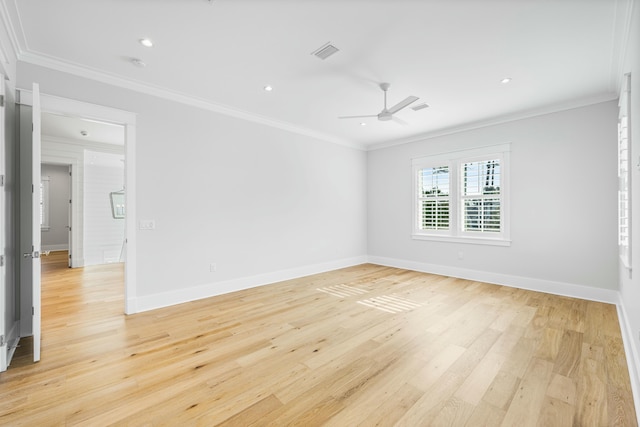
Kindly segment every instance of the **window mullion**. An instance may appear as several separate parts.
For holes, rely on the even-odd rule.
[[[455,237],[460,234],[460,227],[458,207],[459,206],[458,199],[458,195],[460,194],[458,174],[459,166],[458,162],[449,162],[450,174],[450,202],[449,200],[450,208],[450,225],[451,235]]]

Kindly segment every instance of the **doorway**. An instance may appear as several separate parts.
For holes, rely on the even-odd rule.
[[[45,256],[52,252],[65,252],[67,256],[67,266],[71,267],[70,261],[72,254],[70,243],[71,239],[71,176],[72,172],[70,164],[55,164],[42,162],[41,167],[40,201],[41,245],[41,252]]]
[[[135,277],[136,254],[135,217],[136,213],[135,194],[135,114],[121,110],[48,95],[41,93],[41,105],[43,117],[53,116],[82,121],[85,126],[98,125],[105,125],[123,130],[124,136],[123,146],[119,149],[124,156],[124,178],[126,213],[124,220],[124,238],[122,258],[124,262],[124,314],[131,314],[137,312],[135,303],[136,287]],[[70,164],[73,171],[72,178],[72,192],[71,199],[77,201],[73,204],[71,225],[72,231],[72,237],[70,243],[74,255],[83,249],[78,230],[82,225],[82,216],[78,211],[82,197],[78,180],[76,171],[80,171],[84,166],[84,150],[81,155],[71,154],[66,150],[42,151],[42,161],[64,164]],[[28,91],[20,91],[20,103],[28,106],[32,105],[32,94]],[[83,260],[77,257],[72,260],[72,266],[83,266]],[[102,148],[108,151],[107,144],[101,144]]]
[[[70,267],[74,268],[107,263],[124,262],[125,238],[125,215],[115,217],[112,213],[111,195],[116,191],[123,199],[125,195],[125,129],[123,125],[42,112],[42,168],[42,181],[45,206],[48,199],[54,223],[43,226],[42,239],[42,251],[68,249],[56,244],[55,238],[61,242],[64,225],[70,236],[69,243]],[[58,228],[55,227],[55,202],[65,197],[55,198],[55,190],[59,194],[70,187],[66,197],[68,217],[58,210]],[[60,182],[64,180],[63,172],[69,182],[66,187]],[[44,209],[44,221],[48,223],[48,210]],[[71,172],[64,172],[64,167],[70,168]],[[60,223],[68,219],[67,225]],[[54,175],[59,183],[53,180]]]

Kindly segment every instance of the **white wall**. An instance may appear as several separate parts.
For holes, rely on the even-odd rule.
[[[618,279],[616,227],[617,209],[616,137],[617,109],[615,101],[453,134],[369,152],[368,163],[368,252],[374,261],[452,275],[562,293],[574,292],[577,287],[588,287],[585,297],[614,299]],[[502,143],[511,143],[511,246],[505,247],[412,240],[412,178],[411,159],[427,155]],[[461,251],[464,259],[457,259]]]
[[[69,214],[70,186],[69,165],[64,165],[41,164],[41,177],[49,177],[49,194],[48,198],[49,202],[49,229],[41,231],[41,246],[43,251],[50,250],[64,250],[68,249],[69,238],[69,232],[67,226],[69,226]]]
[[[84,221],[84,265],[90,265],[103,264],[115,262],[120,262],[125,230],[124,219],[114,219],[111,211],[110,193],[119,191],[124,188],[124,155],[112,154],[85,150],[84,157],[83,215]]]
[[[623,309],[623,326],[625,330],[627,339],[626,343],[631,345],[631,357],[635,363],[630,366],[634,368],[631,381],[635,380],[636,408],[640,408],[640,4],[636,1],[634,6],[631,30],[625,63],[625,72],[630,72],[632,77],[631,88],[631,167],[631,177],[632,219],[631,223],[632,231],[631,243],[632,257],[631,265],[633,270],[629,271],[620,262],[620,283],[621,305]]]
[[[18,63],[19,87],[30,87],[32,81],[39,82],[41,92],[113,107],[137,113],[136,138],[137,219],[155,219],[156,230],[137,230],[137,297],[142,309],[184,300],[191,296],[201,296],[366,261],[366,154],[360,151],[235,118],[138,93],[24,63]],[[210,263],[217,263],[217,272],[210,272]]]

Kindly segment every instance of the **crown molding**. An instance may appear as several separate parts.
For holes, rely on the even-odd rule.
[[[612,41],[613,45],[611,50],[612,54],[611,59],[611,90],[618,94],[621,91],[624,75],[631,70],[625,69],[627,56],[629,51],[633,13],[635,0],[617,0],[615,4],[615,11],[614,26],[612,30]]]
[[[616,100],[619,96],[615,93],[607,93],[585,98],[581,98],[566,102],[551,105],[544,107],[490,118],[457,126],[416,135],[406,138],[373,144],[367,146],[367,151],[373,151],[400,145],[428,140],[433,138],[445,136],[482,128],[540,116],[606,102]]]
[[[14,28],[6,0],[1,0],[0,4],[0,71],[4,72],[11,81],[15,82],[15,69],[19,52],[19,46]]]
[[[24,62],[107,84],[142,93],[225,115],[283,130],[297,134],[359,150],[366,149],[363,145],[327,134],[315,131],[286,122],[273,119],[214,102],[198,97],[115,75],[109,73],[38,53],[25,51],[20,53],[18,59]]]

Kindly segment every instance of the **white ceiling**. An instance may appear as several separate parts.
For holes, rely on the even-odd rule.
[[[6,0],[21,60],[73,72],[147,92],[337,142],[363,147],[375,147],[451,130],[616,98],[631,0],[213,0],[28,0]],[[390,82],[389,105],[414,94],[431,107],[417,112],[407,108],[397,114],[407,125],[370,119],[338,120],[341,115],[377,114],[383,107],[379,82]],[[328,41],[341,50],[324,61],[310,54]],[[137,41],[145,36],[153,40],[155,47],[145,48]],[[130,58],[139,58],[147,64],[144,69],[133,65]],[[500,82],[506,76],[514,79],[508,85]],[[273,85],[273,92],[264,92],[264,85]]]
[[[69,140],[86,141],[119,145],[123,146],[125,138],[124,130],[124,126],[75,117],[71,117],[56,115],[49,113],[43,113],[41,120],[41,134],[63,140]]]

